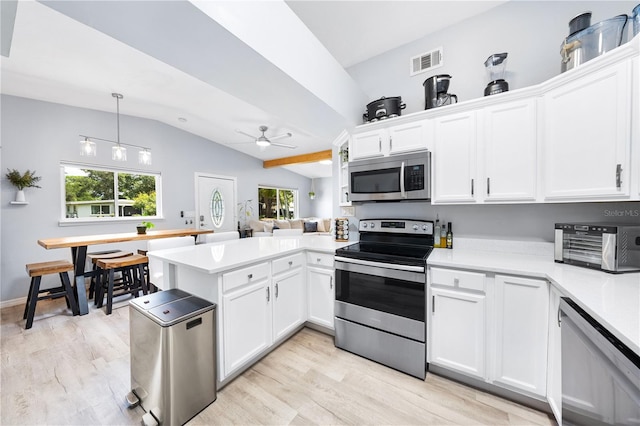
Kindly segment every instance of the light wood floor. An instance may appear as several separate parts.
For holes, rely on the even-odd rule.
[[[219,392],[216,401],[190,421],[188,425],[233,424],[249,425],[262,424],[358,424],[442,425],[446,424],[527,425],[551,425],[555,422],[546,414],[430,374],[422,381],[333,347],[333,337],[305,328]],[[33,329],[24,330],[23,307],[4,308],[0,313],[0,370],[1,378],[0,425],[72,424],[102,424],[115,425],[140,424],[142,408],[128,409],[123,396],[130,390],[128,309],[126,301],[115,308],[112,315],[106,316],[102,310],[91,309],[87,316],[73,317],[67,313],[63,299],[39,302]]]

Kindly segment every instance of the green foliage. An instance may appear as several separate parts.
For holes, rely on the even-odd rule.
[[[6,177],[10,182],[10,183],[20,190],[31,187],[40,188],[37,184],[42,178],[36,175],[36,170],[32,171],[28,170],[22,175],[18,170],[14,169],[8,169],[8,174],[7,172]]]
[[[151,193],[141,193],[137,195],[132,199],[134,200],[133,207],[140,211],[142,216],[156,216],[156,192],[152,191]]]
[[[150,229],[155,227],[155,224],[149,221],[142,221],[139,226],[143,226],[147,229]]]

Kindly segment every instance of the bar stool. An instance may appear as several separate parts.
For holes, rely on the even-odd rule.
[[[35,312],[36,306],[38,300],[50,299],[65,296],[67,301],[67,306],[71,307],[72,312],[74,316],[79,314],[76,299],[69,279],[68,272],[74,270],[73,264],[64,260],[58,260],[45,262],[26,264],[26,270],[31,280],[30,287],[24,312],[23,319],[27,319],[25,329],[31,329]],[[43,275],[55,274],[59,274],[62,286],[56,288],[40,290],[41,279]]]
[[[92,275],[90,283],[89,292],[89,299],[94,298],[97,276],[102,273],[99,269],[96,262],[100,259],[110,259],[119,258],[132,255],[134,253],[120,250],[111,250],[109,251],[91,253],[87,254],[87,259],[92,262]],[[97,304],[97,299],[93,302]]]
[[[145,255],[133,254],[125,257],[110,259],[98,259],[96,262],[97,267],[101,269],[102,273],[98,274],[98,279],[96,285],[96,290],[97,306],[102,307],[104,296],[105,286],[107,293],[107,299],[106,314],[109,315],[112,311],[113,298],[119,296],[126,294],[131,294],[137,297],[141,289],[145,296],[148,292],[148,286],[146,281],[144,269],[149,260]],[[121,271],[123,275],[123,279],[119,286],[115,288],[114,279],[115,271]],[[120,292],[115,293],[116,289]],[[106,282],[102,281],[106,278]]]

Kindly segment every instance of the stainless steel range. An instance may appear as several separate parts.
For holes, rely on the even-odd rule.
[[[360,242],[336,250],[335,263],[336,300],[335,305],[335,346],[420,378],[424,380],[426,372],[425,354],[426,350],[426,260],[433,248],[433,221],[393,219],[368,219],[359,222]]]

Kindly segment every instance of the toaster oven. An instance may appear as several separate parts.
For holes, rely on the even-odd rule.
[[[555,223],[554,258],[556,262],[569,264],[591,268],[613,273],[634,272],[640,271],[640,225],[616,224]]]

